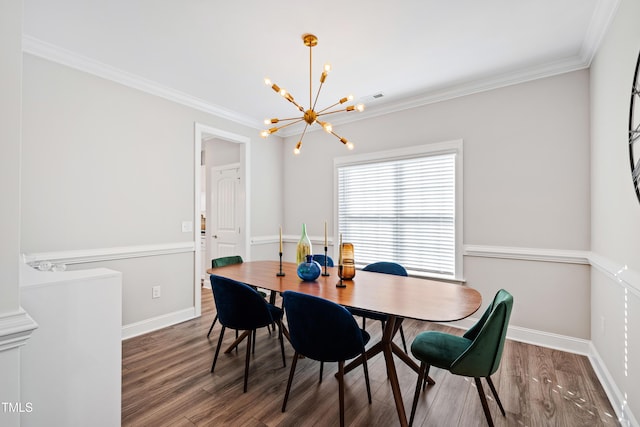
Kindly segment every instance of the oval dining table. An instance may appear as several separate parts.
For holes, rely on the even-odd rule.
[[[414,277],[399,276],[358,270],[353,280],[340,280],[337,267],[326,268],[326,276],[321,275],[314,281],[302,281],[297,275],[297,264],[289,262],[282,262],[281,270],[279,261],[251,261],[208,270],[208,273],[225,277],[257,287],[280,293],[289,290],[317,296],[347,307],[357,308],[385,314],[388,316],[381,340],[369,348],[366,352],[367,360],[381,352],[383,352],[400,424],[404,426],[408,425],[394,360],[394,354],[417,372],[419,367],[416,362],[392,341],[404,318],[435,322],[449,322],[459,320],[470,316],[480,308],[482,300],[481,294],[475,289],[465,285]],[[345,373],[362,363],[361,358],[356,358],[345,367]],[[280,271],[285,275],[278,275]]]

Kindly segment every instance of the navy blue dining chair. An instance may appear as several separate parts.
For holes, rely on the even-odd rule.
[[[365,380],[369,404],[371,404],[371,395],[367,363],[365,353],[365,346],[370,338],[368,333],[360,329],[352,315],[343,307],[333,302],[314,296],[286,290],[282,295],[289,329],[290,342],[295,351],[281,411],[285,411],[299,355],[321,362],[321,370],[324,362],[338,362],[338,371],[337,375],[339,390],[340,426],[344,426],[344,365],[346,360],[362,355]]]
[[[325,258],[327,263],[327,267],[334,267],[334,263],[332,258],[330,256],[326,256],[323,254],[314,254],[312,257],[313,261],[319,262],[318,263],[322,266],[320,267],[324,267],[325,263]]]
[[[238,256],[228,256],[216,258],[212,259],[211,264],[211,268],[217,268],[226,266],[231,265],[243,263],[243,260],[241,256],[237,255]],[[218,319],[218,314],[216,314],[207,335],[209,337]]]
[[[363,271],[367,271],[408,277],[408,271],[400,264],[392,262],[377,262],[368,265],[363,268]],[[380,321],[382,325],[383,332],[384,332],[385,324],[388,318],[386,314],[379,313],[361,309],[353,308],[349,308],[349,310],[353,315],[362,316],[362,330],[366,329],[366,320],[367,318]],[[404,332],[401,324],[399,331],[405,353],[408,353]]]
[[[286,366],[282,329],[283,310],[265,301],[262,295],[250,286],[234,280],[212,274],[210,277],[218,318],[222,326],[216,350],[211,369],[212,374],[214,371],[226,328],[244,331],[247,339],[247,345],[244,378],[244,393],[247,389],[252,339],[255,339],[255,331],[259,328],[268,326],[274,323],[277,325],[282,356],[283,366]]]

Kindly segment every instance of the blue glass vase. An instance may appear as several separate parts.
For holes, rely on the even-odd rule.
[[[320,264],[312,259],[312,255],[306,255],[306,261],[299,264],[297,269],[297,273],[300,278],[304,281],[313,281],[318,278],[321,273],[321,268]]]

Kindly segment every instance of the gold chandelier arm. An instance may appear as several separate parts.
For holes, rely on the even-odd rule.
[[[359,111],[360,112],[364,111],[364,104],[352,105],[345,107],[347,108],[331,111],[325,111],[333,107],[339,103],[337,103],[332,106],[326,108],[322,110],[317,113],[317,116],[319,116],[336,113],[341,112]]]
[[[286,121],[297,120],[301,120],[304,118],[302,117],[292,117],[290,118],[284,118],[282,119],[278,118],[274,118],[265,120],[265,124],[273,124]]]
[[[349,97],[344,97],[342,98],[337,102],[319,111],[318,110],[318,114],[323,113],[323,112],[332,108],[340,104],[344,104],[345,102],[353,100],[353,96],[351,95],[347,96]],[[349,110],[338,110],[341,111],[351,111]]]
[[[342,137],[336,133],[332,130],[330,133],[336,137],[350,150],[351,150],[354,148],[354,144],[346,139],[347,138]]]
[[[285,124],[284,125],[277,128],[277,130],[280,130],[287,127],[298,123],[304,120],[303,118],[298,118],[298,119],[289,123]]]
[[[319,98],[320,93],[323,86],[324,81],[322,79],[321,82],[317,92],[316,95],[315,99],[311,108],[313,110],[315,110],[316,105]],[[327,74],[323,72],[323,76]]]
[[[307,123],[304,128],[300,138],[294,149],[294,154],[299,154],[302,145],[302,141],[306,132],[307,128],[308,128],[309,124]]]
[[[317,113],[317,115],[318,117],[336,113],[339,113],[349,111],[353,111],[354,109],[349,110],[347,109],[341,109],[332,111],[325,112],[321,112]],[[324,111],[323,109],[322,111]]]

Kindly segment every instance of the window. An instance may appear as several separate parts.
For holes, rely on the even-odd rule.
[[[338,230],[343,236],[343,240],[354,244],[356,265],[360,267],[376,261],[393,261],[401,264],[413,274],[458,279],[462,278],[461,265],[461,174],[462,141],[454,141],[355,157],[351,156],[336,160]]]

